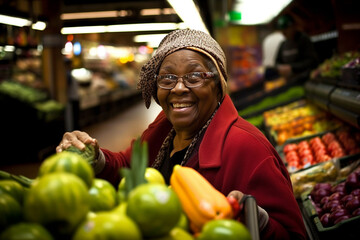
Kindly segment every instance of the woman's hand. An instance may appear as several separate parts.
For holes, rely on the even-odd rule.
[[[237,190],[234,190],[230,192],[227,196],[228,197],[235,197],[233,198],[237,199],[237,200],[239,203],[242,198],[243,198],[244,194],[241,192]]]
[[[86,144],[90,144],[94,146],[95,150],[95,159],[97,159],[99,154],[99,146],[97,140],[91,137],[85,132],[78,131],[75,131],[71,132],[67,132],[64,134],[62,139],[60,143],[56,148],[56,152],[61,152],[71,146],[73,146],[81,150],[85,150]]]
[[[292,70],[291,65],[287,64],[279,64],[277,67],[277,69],[280,75],[286,78],[289,78],[292,74]]]
[[[259,205],[258,207],[258,216],[259,228],[260,232],[265,228],[269,221],[269,216],[267,212],[262,208]],[[239,203],[240,201],[241,203],[242,198],[246,195],[241,192],[237,190],[234,190],[230,192],[227,197],[233,197],[237,199]]]

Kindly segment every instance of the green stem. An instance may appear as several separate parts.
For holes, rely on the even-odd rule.
[[[24,176],[20,175],[11,174],[5,171],[0,170],[0,179],[3,179],[14,180],[19,183],[23,186],[26,187],[30,187],[33,181],[33,179],[28,178]]]

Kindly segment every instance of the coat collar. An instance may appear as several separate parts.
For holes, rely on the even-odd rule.
[[[220,167],[221,163],[221,157],[223,148],[226,138],[228,132],[233,123],[238,119],[238,113],[229,95],[226,95],[222,103],[219,108],[205,133],[204,137],[200,145],[199,152],[199,168],[215,168]]]

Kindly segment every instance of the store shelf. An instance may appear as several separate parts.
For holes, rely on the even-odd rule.
[[[337,105],[347,109],[347,110],[356,114],[360,114],[360,91],[356,90],[341,88],[336,88],[333,92],[330,97],[330,102]]]
[[[360,90],[342,87],[337,84],[331,85],[332,84],[316,81],[308,81],[305,85],[306,97],[320,107],[328,111],[340,119],[360,129]]]
[[[333,114],[339,118],[352,125],[356,127],[360,128],[360,115],[350,111],[341,106],[333,105],[334,104],[329,104],[329,111]]]

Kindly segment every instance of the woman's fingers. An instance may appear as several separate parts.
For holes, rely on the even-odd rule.
[[[98,145],[97,140],[91,137],[85,132],[78,131],[74,131],[72,132],[66,132],[63,136],[63,138],[59,145],[56,148],[56,152],[60,152],[70,147],[71,146],[73,146],[81,150],[85,150],[86,144],[91,144],[97,149],[98,149]]]
[[[231,196],[237,199],[239,201],[243,198],[244,194],[241,192],[237,190],[235,190],[231,191],[228,195],[229,198]]]

